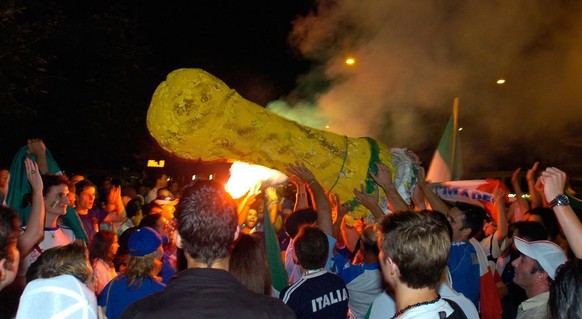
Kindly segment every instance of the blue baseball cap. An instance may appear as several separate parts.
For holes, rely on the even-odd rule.
[[[147,226],[139,229],[134,232],[130,237],[128,241],[128,249],[131,256],[143,257],[156,251],[162,244],[162,239],[160,235],[153,229]]]

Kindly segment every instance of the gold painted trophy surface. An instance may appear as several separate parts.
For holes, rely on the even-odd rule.
[[[200,69],[179,69],[170,73],[155,91],[147,115],[147,126],[151,134],[161,147],[181,158],[195,160],[214,161],[218,160],[241,161],[264,166],[287,173],[287,164],[301,161],[311,170],[324,188],[339,195],[343,201],[354,201],[353,189],[366,182],[368,191],[374,188],[367,171],[376,169],[374,162],[381,161],[392,170],[395,184],[403,198],[408,199],[416,183],[418,169],[410,158],[406,156],[404,149],[390,149],[371,138],[354,138],[308,127],[282,117],[256,104],[246,100],[216,77]],[[367,213],[356,208],[353,217],[361,217]]]

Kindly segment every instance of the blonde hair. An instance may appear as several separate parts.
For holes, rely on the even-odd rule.
[[[155,279],[155,274],[152,273],[155,268],[155,260],[157,259],[161,261],[163,254],[159,249],[155,251],[142,257],[129,255],[128,263],[126,269],[124,270],[124,274],[128,279],[128,286],[136,286],[139,288],[145,278],[151,278]]]
[[[399,268],[400,280],[410,288],[417,289],[436,286],[448,261],[451,241],[445,219],[438,217],[438,213],[424,210],[420,212],[404,211],[385,216],[381,223],[382,232],[380,242],[382,251],[386,257],[390,257]]]
[[[31,265],[26,274],[27,283],[33,280],[41,278],[50,278],[66,274],[74,276],[82,282],[87,284],[92,280],[93,272],[91,268],[88,264],[88,251],[85,245],[82,241],[77,241],[67,245],[50,248],[43,252],[35,262]]]

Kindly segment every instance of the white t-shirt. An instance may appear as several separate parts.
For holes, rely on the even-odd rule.
[[[452,289],[449,284],[442,281],[438,288],[438,292],[442,297],[453,301],[458,304],[468,318],[480,318],[477,310],[471,301],[462,294],[457,292]],[[383,292],[375,299],[370,308],[369,319],[383,319],[390,318],[397,312],[395,302],[391,296],[385,292]],[[436,312],[434,317],[427,314],[433,311],[438,311],[438,306],[440,305],[445,301],[441,299],[438,303],[426,306],[435,306],[433,307],[429,307],[421,306],[419,311],[412,311],[413,309],[406,311],[404,315],[398,318],[439,318]],[[449,316],[453,309],[447,304],[446,306],[451,309],[450,312],[446,311]],[[420,317],[410,317],[408,313],[410,311],[410,315],[416,314]]]
[[[157,194],[158,188],[152,188],[146,195],[145,199],[145,203],[147,204],[151,202],[157,198]]]
[[[98,296],[103,289],[116,275],[115,269],[108,264],[100,258],[95,260],[92,264],[93,270],[93,274],[96,281],[96,292]]]
[[[72,229],[65,226],[58,226],[54,228],[45,227],[43,240],[33,247],[29,254],[23,257],[21,261],[18,273],[18,276],[26,276],[26,273],[31,264],[41,255],[41,253],[50,248],[67,245],[75,241],[76,238]],[[24,226],[23,231],[27,228]]]
[[[406,311],[401,315],[396,318],[401,319],[440,319],[439,311],[440,312],[444,311],[448,317],[450,315],[455,311],[445,300],[441,299],[435,303],[431,304],[414,307]]]

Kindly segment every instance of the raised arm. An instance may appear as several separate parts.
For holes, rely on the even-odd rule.
[[[416,211],[426,210],[426,204],[425,197],[421,188],[417,183],[415,186],[411,199],[412,202]],[[425,176],[424,169],[420,160],[417,154],[410,150],[407,150],[406,153],[409,158],[415,163],[419,170],[419,176]]]
[[[306,208],[309,206],[307,195],[307,191],[306,184],[300,179],[295,176],[291,176],[290,179],[295,186],[296,188],[296,199],[293,211],[295,211]]]
[[[238,216],[238,225],[241,226],[245,223],[250,208],[252,204],[256,201],[256,197],[260,192],[260,188],[262,183],[260,181],[252,187],[247,193],[244,198],[240,203],[237,210]]]
[[[413,192],[411,199],[413,204],[416,211],[421,211],[426,209],[425,197],[423,192],[419,185],[418,186],[418,182]]]
[[[541,200],[541,205],[546,208],[549,207],[549,203],[546,199],[544,192],[544,188],[543,184],[541,180],[541,175],[536,181],[535,185],[535,189],[537,193],[538,198],[542,199]]]
[[[570,246],[577,259],[582,259],[582,224],[569,204],[561,206],[555,206],[552,208],[562,228]],[[550,202],[555,199],[558,195],[564,194],[566,179],[566,174],[562,171],[553,167],[549,167],[541,174],[541,180],[544,186],[544,193],[547,201]]]
[[[505,195],[506,195],[504,191],[498,188],[494,194],[496,213],[497,228],[494,235],[500,244],[501,244],[503,240],[507,237],[508,228],[507,219],[505,212],[505,203],[504,199]]]
[[[429,185],[426,183],[425,179],[424,170],[420,170],[418,181],[418,185],[424,194],[425,197],[430,205],[432,210],[438,211],[448,216],[450,209],[438,195],[436,195]]]
[[[540,162],[535,162],[532,167],[528,170],[526,174],[526,178],[528,186],[528,190],[530,194],[531,206],[532,209],[537,207],[541,207],[542,205],[542,201],[537,191],[536,190],[536,185],[535,187],[536,181],[536,173],[539,163]]]
[[[368,194],[364,186],[360,185],[360,190],[356,189],[353,190],[354,195],[356,200],[370,211],[377,221],[383,217],[384,213],[378,204],[379,194],[377,185],[374,185],[374,191],[372,194]]]
[[[41,173],[46,174],[50,173],[49,170],[48,163],[46,155],[46,147],[41,139],[30,139],[27,141],[28,151],[29,154],[35,155],[38,168],[37,170],[40,170]]]
[[[276,232],[280,231],[283,225],[282,217],[278,214],[279,210],[279,200],[277,192],[274,187],[268,187],[265,191],[266,197],[268,201],[267,206],[270,218],[270,220],[273,225]]]
[[[43,198],[43,182],[37,164],[29,158],[25,158],[24,161],[27,177],[32,189],[32,207],[26,229],[18,239],[18,249],[24,254],[31,250],[38,242],[42,240],[44,234],[45,214],[45,210]]]
[[[124,207],[123,202],[121,196],[121,186],[112,186],[110,191],[108,195],[107,203],[107,207],[112,207],[108,214],[104,220],[104,222],[119,222],[124,220],[126,216],[125,205]]]
[[[387,166],[383,163],[377,161],[376,166],[378,170],[378,173],[369,172],[369,174],[374,181],[383,189],[387,197],[390,206],[390,210],[394,212],[408,210],[409,208],[406,202],[402,198],[398,192],[392,181],[392,176],[391,172]]]
[[[324,190],[311,171],[301,162],[296,162],[295,165],[289,163],[288,170],[295,175],[308,185],[311,192],[312,200],[314,204],[317,215],[317,226],[328,235],[333,236],[333,230],[330,204]]]
[[[337,194],[331,193],[329,195],[329,201],[331,205],[332,215],[335,215],[335,220],[332,219],[333,223],[333,237],[336,238],[338,244],[341,245],[346,242],[346,241],[341,232],[341,226],[344,221],[343,219],[349,210],[349,205],[345,204],[342,205],[339,198]]]
[[[529,205],[528,201],[524,198],[523,197],[523,192],[522,192],[520,183],[519,174],[521,170],[521,168],[517,168],[512,175],[511,182],[513,188],[516,196],[516,201],[519,208],[522,213],[522,214],[528,211],[529,211]]]

